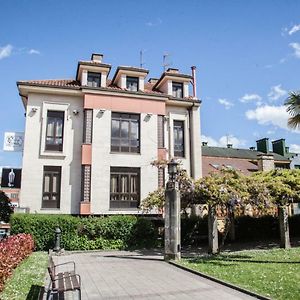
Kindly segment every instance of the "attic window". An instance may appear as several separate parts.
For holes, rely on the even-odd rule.
[[[135,91],[135,92],[139,90],[139,79],[138,77],[134,77],[126,76],[126,89],[130,91]]]
[[[217,164],[211,164],[212,167],[216,169],[219,169],[219,166],[221,165]]]
[[[183,98],[183,83],[176,82],[172,82],[172,93],[173,97],[179,98]]]
[[[101,73],[88,72],[87,85],[91,87],[100,87],[101,85]]]
[[[231,165],[225,165],[225,169],[226,168],[230,170],[234,170],[235,168]]]

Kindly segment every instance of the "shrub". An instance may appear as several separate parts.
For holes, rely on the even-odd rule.
[[[2,191],[0,191],[0,221],[2,221],[6,223],[8,223],[10,219],[11,214],[13,213],[13,209],[10,204],[10,201],[6,194]]]
[[[63,215],[15,214],[11,221],[11,229],[13,233],[18,233],[22,232],[32,234],[35,241],[37,250],[47,250],[54,247],[54,240],[55,236],[54,231],[57,226],[61,229],[62,233],[61,238],[61,246],[67,250],[83,250],[106,249],[117,249],[138,248],[151,247],[156,245],[157,241],[157,230],[150,220],[132,216],[126,216],[122,215],[105,217],[85,217],[85,218]]]
[[[4,284],[7,279],[12,273],[12,272],[20,263],[20,262],[31,254],[34,248],[34,242],[32,236],[29,234],[19,234],[17,235],[8,237],[0,242],[0,291],[2,291],[4,287]]]

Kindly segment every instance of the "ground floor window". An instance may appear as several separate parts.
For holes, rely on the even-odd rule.
[[[140,198],[140,168],[115,167],[111,167],[110,184],[110,208],[136,208],[139,206]]]
[[[59,166],[44,166],[43,181],[43,189],[42,204],[42,208],[60,208],[60,202],[61,180],[61,167]]]

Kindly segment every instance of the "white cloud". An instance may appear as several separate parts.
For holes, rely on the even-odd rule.
[[[243,103],[256,102],[257,105],[261,105],[262,103],[262,97],[257,94],[247,94],[247,92],[244,96],[239,99],[241,103],[242,102]]]
[[[271,125],[284,129],[300,133],[299,131],[295,131],[288,128],[287,123],[288,119],[290,116],[286,110],[286,107],[282,105],[283,106],[275,106],[265,105],[252,110],[248,110],[245,114],[247,119],[249,120],[253,120],[257,121],[258,124],[263,125]]]
[[[298,25],[294,25],[288,32],[289,35],[291,35],[297,32],[298,31],[300,31],[300,24],[296,24]]]
[[[34,49],[30,49],[28,52],[28,54],[37,54],[37,55],[41,54],[39,50]]]
[[[272,85],[271,90],[268,94],[268,96],[270,100],[274,100],[275,101],[284,96],[287,95],[287,91],[283,89],[282,88],[280,83],[279,85],[273,86]]]
[[[268,130],[267,133],[268,135],[272,135],[276,133],[276,131],[274,130]]]
[[[158,26],[163,23],[162,22],[162,21],[159,17],[157,20],[153,21],[146,22],[145,24],[150,27]]]
[[[225,109],[227,110],[234,106],[234,104],[226,99],[222,98],[221,98],[217,100],[219,101],[218,102],[222,105],[224,105]]]
[[[221,147],[226,147],[227,145],[227,143],[232,144],[236,148],[240,146],[244,146],[246,143],[246,141],[238,138],[232,135],[224,136],[221,137],[217,140],[213,138],[208,136],[202,135],[202,137],[201,137],[203,142],[207,142],[208,144],[208,146]]]
[[[10,56],[12,52],[13,47],[11,47],[13,46],[9,44],[3,47],[0,47],[0,60],[2,59]]]
[[[295,57],[300,58],[300,43],[299,43],[293,42],[295,43],[291,43],[288,45],[294,49],[294,53],[293,53]]]
[[[300,153],[300,145],[296,144],[290,144],[289,149],[290,152],[299,153]]]

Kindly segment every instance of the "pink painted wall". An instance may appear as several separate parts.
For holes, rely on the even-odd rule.
[[[100,95],[86,94],[84,97],[84,109],[105,109],[113,111],[127,112],[136,113],[149,113],[161,115],[165,115],[165,102],[161,100],[151,100],[135,98],[123,97],[104,95]]]
[[[88,144],[83,144],[82,147],[82,165],[91,165],[92,161],[92,145]]]

